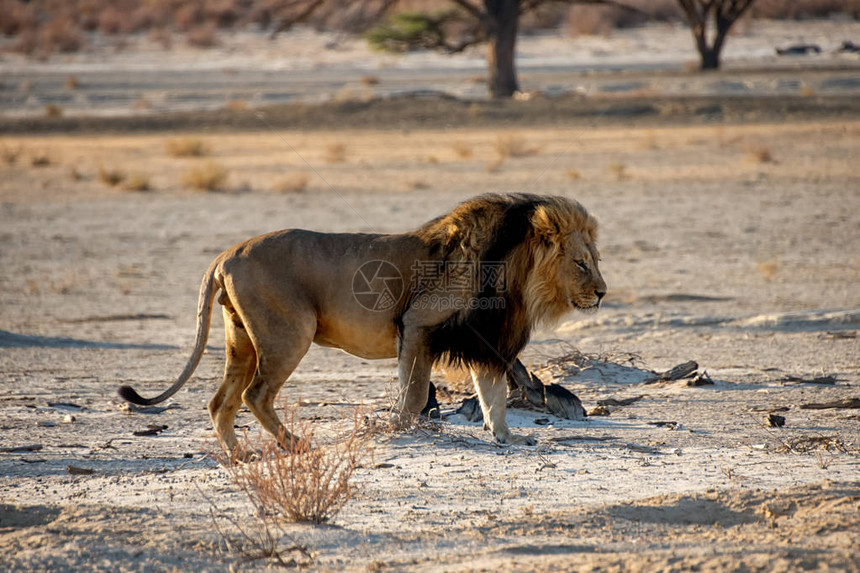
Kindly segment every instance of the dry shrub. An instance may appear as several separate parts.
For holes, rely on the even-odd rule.
[[[78,88],[79,84],[77,78],[74,76],[67,76],[64,82],[64,86],[63,86],[65,90],[73,90]]]
[[[208,155],[210,151],[209,146],[202,140],[194,138],[169,139],[165,144],[165,150],[168,155],[174,157],[199,157]]]
[[[412,180],[407,182],[407,188],[411,190],[423,190],[431,188],[429,184],[422,180],[418,179],[419,180]]]
[[[623,4],[633,6],[637,10],[628,10],[619,6],[605,5],[584,5],[572,6],[568,12],[566,25],[569,33],[574,36],[581,35],[608,35],[615,29],[625,29],[640,26],[652,20],[665,21],[681,20],[681,13],[675,0],[629,0]]]
[[[50,155],[44,151],[33,153],[30,159],[30,165],[33,167],[46,167],[52,164],[52,161]]]
[[[484,170],[488,173],[496,173],[501,170],[505,160],[501,157],[497,159],[489,161],[485,164]]]
[[[285,194],[302,192],[307,186],[309,182],[308,176],[304,173],[293,173],[286,177],[285,177],[274,184],[273,188],[275,192]]]
[[[613,162],[608,163],[607,169],[616,179],[621,180],[628,178],[629,176],[626,165],[620,162]]]
[[[117,169],[106,169],[102,167],[99,167],[98,172],[98,180],[109,187],[116,187],[126,179],[127,174],[121,170]]]
[[[131,13],[109,5],[102,10],[99,17],[98,26],[100,33],[107,35],[114,35],[124,33],[131,31],[131,27],[129,18]]]
[[[213,161],[208,161],[203,164],[193,167],[184,173],[181,178],[181,182],[184,187],[202,191],[210,191],[223,190],[226,184],[229,174],[227,170],[217,163]]]
[[[759,274],[763,277],[765,281],[771,281],[776,275],[779,269],[779,262],[774,259],[757,263],[756,268]]]
[[[452,146],[453,151],[458,158],[464,160],[472,158],[473,154],[472,147],[466,143],[461,141],[456,141]]]
[[[81,181],[85,179],[84,175],[75,165],[69,169],[69,177],[74,181]]]
[[[57,118],[62,117],[63,111],[61,107],[55,104],[46,104],[44,107],[44,112],[46,117],[51,118]]]
[[[211,23],[206,23],[193,28],[186,33],[186,41],[191,46],[199,48],[207,48],[215,46],[218,44],[215,25]]]
[[[130,174],[121,187],[123,190],[139,192],[152,190],[151,184],[149,176],[138,172]]]
[[[17,162],[23,150],[23,149],[20,145],[14,148],[5,146],[0,151],[0,156],[5,164],[9,166],[14,166]]]
[[[775,162],[774,158],[769,148],[762,146],[752,150],[748,155],[750,160],[755,163],[771,163]]]
[[[257,510],[282,521],[322,523],[332,518],[354,494],[356,488],[351,482],[352,475],[359,466],[366,452],[365,443],[361,437],[364,418],[359,408],[354,411],[352,427],[349,431],[339,431],[333,443],[325,445],[316,442],[311,425],[299,417],[299,404],[284,407],[285,428],[294,436],[301,435],[303,440],[291,439],[287,450],[282,449],[274,439],[262,439],[255,445],[245,435],[243,447],[250,451],[259,450],[260,460],[247,463],[228,463],[227,468],[231,479],[247,496]]]
[[[835,14],[845,14],[856,18],[860,16],[860,0],[794,0],[790,1],[780,0],[758,0],[750,10],[752,17],[771,19],[790,19],[801,20],[817,18],[825,18]]]
[[[47,54],[55,52],[73,52],[77,51],[82,47],[83,43],[80,31],[72,18],[67,16],[62,16],[57,18],[53,19],[43,26],[40,36],[40,43],[39,47]]]
[[[365,75],[360,78],[360,84],[367,86],[374,86],[380,84],[380,78],[376,76],[369,75]]]
[[[224,110],[235,112],[244,111],[248,109],[247,101],[243,100],[230,100],[225,103]]]
[[[340,163],[345,161],[346,157],[346,145],[339,143],[330,143],[325,146],[324,153],[324,160],[328,163]]]
[[[495,149],[500,159],[504,159],[520,157],[537,154],[538,149],[528,147],[520,137],[513,135],[507,135],[505,136],[499,136],[495,145]]]

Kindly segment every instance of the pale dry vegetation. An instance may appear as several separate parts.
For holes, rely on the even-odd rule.
[[[515,135],[500,135],[495,143],[495,149],[500,159],[505,159],[522,157],[537,154],[539,149],[528,146],[522,137]]]
[[[210,154],[210,147],[206,142],[197,138],[187,137],[181,138],[170,139],[165,142],[165,150],[168,155],[172,157],[201,157]]]
[[[115,187],[122,183],[126,178],[127,174],[123,171],[115,168],[107,169],[99,166],[98,173],[98,178],[100,182],[109,187]]]
[[[323,158],[326,163],[343,163],[346,159],[346,146],[342,143],[330,143],[326,145],[324,149]]]
[[[302,192],[309,185],[309,178],[307,174],[299,172],[293,173],[279,180],[274,184],[273,189],[275,192],[285,194]]]
[[[281,521],[322,523],[332,518],[355,493],[352,476],[369,451],[362,429],[365,417],[359,408],[355,409],[351,420],[345,421],[349,427],[339,429],[331,442],[324,444],[316,439],[312,425],[300,418],[300,405],[283,405],[284,426],[294,436],[302,436],[302,441],[291,439],[284,450],[272,438],[263,438],[256,443],[245,435],[242,446],[248,451],[258,451],[259,460],[246,463],[237,463],[226,454],[222,459],[233,483],[248,497],[252,506]]]
[[[216,162],[212,161],[207,161],[199,165],[192,167],[183,173],[180,180],[183,187],[201,191],[217,191],[225,189],[229,175],[228,170]]]

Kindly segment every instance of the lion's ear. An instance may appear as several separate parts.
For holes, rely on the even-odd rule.
[[[551,214],[549,210],[544,205],[540,205],[536,207],[531,219],[533,229],[536,237],[543,242],[549,243],[556,241],[561,234],[561,230],[556,219]]]

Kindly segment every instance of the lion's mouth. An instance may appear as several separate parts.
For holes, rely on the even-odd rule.
[[[599,309],[600,303],[599,299],[593,303],[588,305],[584,305],[575,300],[571,299],[570,304],[577,310],[587,312],[595,312]]]

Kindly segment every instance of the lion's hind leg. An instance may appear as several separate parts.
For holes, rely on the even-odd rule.
[[[249,336],[239,317],[231,307],[226,305],[223,309],[225,328],[226,358],[224,376],[221,386],[208,404],[209,413],[221,444],[231,455],[240,454],[234,427],[235,416],[242,403],[242,393],[250,383],[256,368],[257,358],[256,352]]]
[[[274,325],[267,321],[265,335],[256,337],[257,366],[251,381],[242,394],[242,400],[268,432],[277,438],[281,447],[290,450],[304,449],[308,446],[301,438],[293,435],[281,422],[274,408],[274,401],[280,389],[304,356],[312,343],[316,327],[315,317],[310,320],[282,323]],[[255,335],[262,334],[251,329]],[[314,317],[309,312],[307,317]]]

